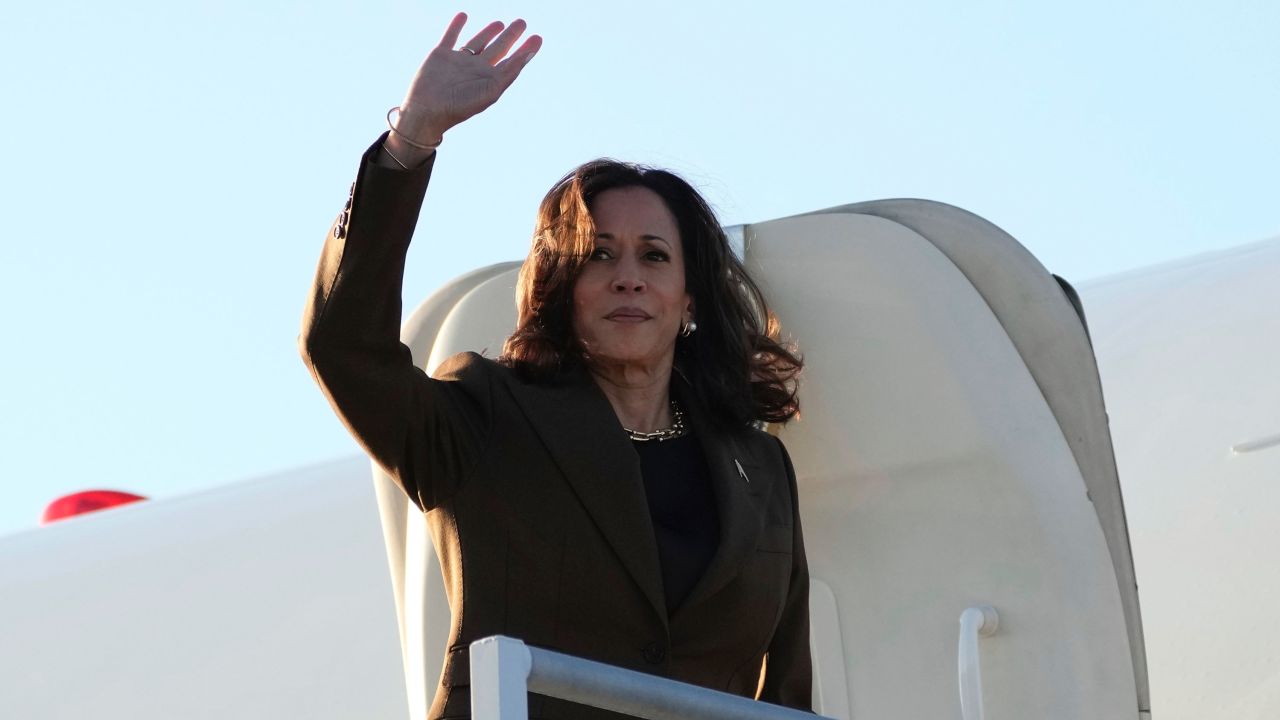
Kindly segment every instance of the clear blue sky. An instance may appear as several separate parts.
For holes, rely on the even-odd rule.
[[[941,200],[972,210],[1012,232],[1053,271],[1074,281],[1280,234],[1280,49],[1280,3],[1257,2],[793,2],[767,4],[671,2],[473,2],[461,8],[432,2],[129,1],[113,3],[48,0],[7,9],[0,65],[5,110],[0,116],[0,196],[6,200],[0,292],[4,342],[0,362],[0,534],[33,525],[49,499],[93,486],[169,496],[357,452],[299,362],[295,346],[301,307],[328,222],[340,211],[359,156],[456,9],[467,10],[474,22],[523,16],[546,39],[543,50],[499,106],[449,134],[441,151],[405,282],[409,309],[443,282],[472,268],[523,256],[535,205],[552,181],[581,161],[604,155],[673,167],[703,189],[729,224],[766,220],[863,199],[909,196]]]

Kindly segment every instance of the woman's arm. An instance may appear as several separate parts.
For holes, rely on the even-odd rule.
[[[457,385],[432,380],[412,363],[409,349],[398,340],[402,311],[401,288],[406,254],[427,183],[432,161],[411,172],[389,170],[372,162],[381,148],[381,140],[366,152],[349,200],[327,237],[304,313],[299,345],[304,360],[334,409],[356,439],[421,508],[429,509],[448,497],[478,451],[487,424],[485,386]]]
[[[800,519],[796,476],[790,457],[782,443],[778,441],[784,459],[792,500],[793,530],[792,554],[793,562],[788,591],[782,615],[767,652],[764,682],[758,699],[772,703],[810,711],[812,707],[812,664],[810,647],[809,588],[810,581]]]
[[[411,153],[432,132],[435,136],[491,105],[537,49],[537,37],[530,38],[515,54],[503,59],[523,30],[522,20],[503,30],[502,23],[491,23],[466,45],[479,51],[474,55],[452,49],[466,16],[459,14],[418,72],[405,101],[398,125],[366,151],[351,196],[327,238],[304,315],[299,344],[303,358],[339,416],[366,450],[423,510],[435,506],[450,495],[477,455],[488,426],[489,380],[482,361],[474,356],[449,368],[451,382],[434,381],[413,365],[408,348],[399,342],[401,291],[405,259],[434,159],[434,152]],[[400,133],[410,138],[403,156],[396,150],[395,139]],[[406,168],[385,162],[388,149]]]

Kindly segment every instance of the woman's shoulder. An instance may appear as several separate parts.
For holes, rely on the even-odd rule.
[[[750,452],[760,461],[769,464],[777,464],[789,470],[791,466],[791,459],[785,444],[780,437],[759,425],[753,424],[742,431],[738,436],[738,442],[746,446]]]
[[[432,376],[440,380],[461,380],[471,377],[494,374],[509,371],[495,360],[471,351],[458,353],[446,359],[432,372]]]
[[[504,362],[472,351],[466,351],[451,356],[438,365],[431,375],[437,380],[469,382],[497,382],[513,385],[534,385],[553,388],[559,385],[581,383],[581,378],[572,372],[565,372],[555,377],[543,379],[533,378]]]

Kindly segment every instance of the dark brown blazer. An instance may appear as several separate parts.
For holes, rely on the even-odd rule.
[[[404,261],[432,164],[415,171],[388,170],[371,162],[380,141],[365,156],[349,202],[328,236],[304,319],[300,345],[305,359],[330,402],[361,444],[427,515],[451,609],[450,647],[430,718],[469,717],[468,644],[494,633],[517,637],[530,644],[793,707],[810,709],[808,580],[792,466],[781,441],[761,431],[716,432],[703,409],[685,402],[687,414],[706,456],[720,516],[721,542],[703,577],[672,616],[665,609],[657,550],[637,457],[604,395],[586,374],[567,374],[550,383],[527,384],[505,367],[470,352],[447,360],[432,379],[412,364],[409,351],[398,339]],[[612,718],[610,713],[530,695],[531,717]]]

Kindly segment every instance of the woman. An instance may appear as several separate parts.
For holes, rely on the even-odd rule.
[[[801,361],[781,344],[760,293],[731,253],[714,216],[695,190],[673,175],[610,161],[589,162],[561,180],[542,203],[531,252],[520,273],[518,325],[497,362],[467,352],[443,363],[434,380],[415,367],[398,337],[404,260],[438,145],[445,131],[494,103],[541,46],[536,35],[511,52],[526,26],[492,23],[455,51],[466,16],[459,13],[417,74],[391,130],[367,151],[347,205],[326,242],[300,338],[304,358],[339,415],[370,454],[427,515],[451,608],[450,644],[430,718],[469,716],[468,645],[494,633],[599,661],[805,709],[810,707],[808,580],[791,464],[780,442],[753,426],[760,421],[786,422],[798,409],[792,383]],[[614,714],[531,695],[533,717],[608,718]]]

